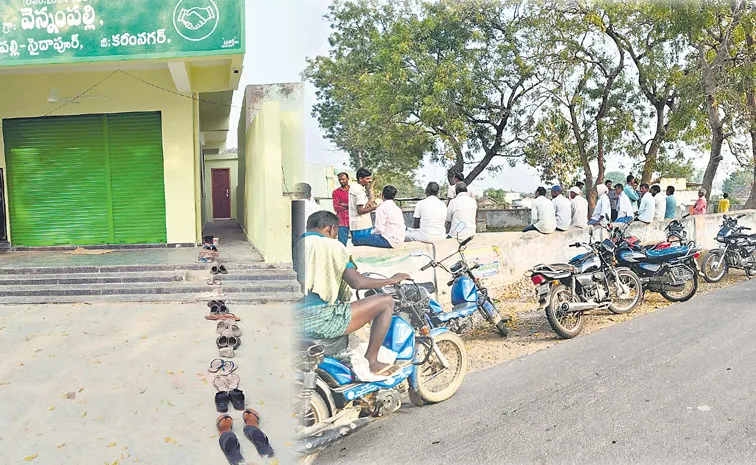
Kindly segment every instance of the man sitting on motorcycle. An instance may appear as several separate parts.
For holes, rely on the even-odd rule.
[[[376,295],[351,303],[351,289],[376,289],[411,279],[407,274],[399,273],[387,279],[374,279],[365,277],[359,273],[347,249],[338,239],[338,216],[325,210],[312,214],[307,220],[307,231],[297,245],[296,257],[298,278],[303,286],[305,297],[296,310],[297,323],[304,337],[318,339],[334,338],[352,333],[371,322],[369,343],[365,356],[369,363],[371,373],[383,374],[391,367],[378,362],[378,353],[389,329],[393,314],[394,302],[391,296],[383,294]]]

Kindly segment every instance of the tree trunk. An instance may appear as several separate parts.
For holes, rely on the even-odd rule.
[[[756,129],[752,128],[749,132],[751,137],[751,142],[752,154],[754,166],[753,165],[754,180],[756,180]],[[751,186],[751,190],[748,198],[745,204],[745,209],[752,209],[756,208],[756,189],[754,189],[754,185],[756,185],[755,181]],[[750,93],[749,100],[752,100],[754,94],[752,90]]]
[[[712,133],[710,155],[704,175],[702,187],[706,190],[706,196],[707,200],[710,198],[713,181],[722,158],[721,154],[721,150],[724,140],[721,124],[720,122],[718,126],[716,126],[710,121]],[[716,120],[718,123],[719,117],[717,116]]]
[[[666,130],[664,122],[666,106],[664,102],[656,103],[655,107],[657,116],[656,121],[656,128],[654,137],[651,142],[648,151],[645,155],[645,160],[641,176],[641,183],[650,183],[656,163],[659,150],[666,134]]]

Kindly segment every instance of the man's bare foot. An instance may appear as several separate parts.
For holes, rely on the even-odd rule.
[[[386,372],[392,365],[387,364],[378,362],[379,361],[374,361],[376,362],[369,362],[369,367],[371,372],[375,375],[380,375],[384,372]]]

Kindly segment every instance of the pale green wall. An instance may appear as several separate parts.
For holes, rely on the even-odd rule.
[[[204,208],[206,221],[213,221],[212,196],[212,169],[225,168],[230,170],[231,215],[233,219],[237,219],[237,191],[239,183],[237,154],[222,154],[213,156],[205,155],[205,189]]]
[[[248,237],[268,262],[291,262],[291,200],[286,191],[293,189],[294,184],[304,179],[304,107],[302,99],[302,83],[248,86],[245,94],[246,110],[242,112],[239,128],[239,181],[238,218]]]

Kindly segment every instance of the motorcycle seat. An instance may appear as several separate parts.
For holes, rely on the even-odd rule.
[[[648,249],[644,250],[646,257],[651,260],[658,260],[665,261],[674,258],[681,257],[685,255],[689,252],[689,246],[678,246],[676,247],[672,247],[660,249]]]
[[[746,238],[749,244],[756,244],[756,234],[750,234],[752,235],[748,235]]]
[[[310,338],[299,339],[298,344],[303,350],[314,345],[322,345],[324,348],[324,356],[333,356],[347,350],[348,346],[348,336],[345,335],[334,338],[326,339],[308,339]]]

